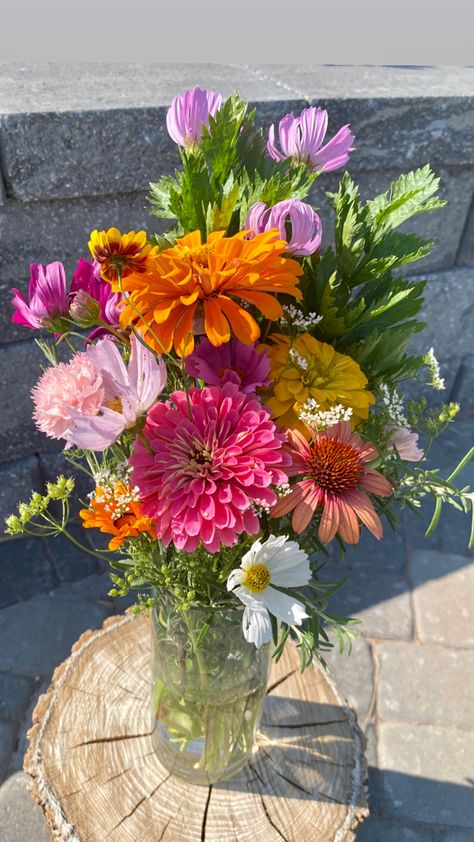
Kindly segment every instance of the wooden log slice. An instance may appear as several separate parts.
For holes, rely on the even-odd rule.
[[[355,829],[368,813],[366,804],[364,742],[353,712],[342,702],[328,677],[317,667],[300,674],[298,654],[290,644],[278,664],[273,664],[258,740],[258,749],[249,765],[233,779],[209,787],[192,785],[166,772],[153,748],[150,730],[150,621],[144,616],[127,615],[106,621],[103,630],[85,633],[74,647],[70,658],[56,669],[49,691],[39,699],[34,715],[24,767],[31,777],[34,795],[43,808],[54,839],[70,842],[271,842],[351,842]]]

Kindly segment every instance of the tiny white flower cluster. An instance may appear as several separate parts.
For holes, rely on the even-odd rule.
[[[290,487],[289,483],[284,483],[278,486],[277,487],[277,492],[279,496],[280,497],[284,497],[289,495],[291,491],[291,487]]]
[[[320,406],[314,398],[309,398],[302,406],[298,413],[298,418],[312,428],[321,429],[333,426],[340,421],[349,421],[352,415],[352,408],[345,407],[341,404],[336,405],[325,411],[319,409]]]
[[[303,357],[293,348],[291,348],[288,355],[290,361],[294,364],[298,365],[299,368],[305,371],[308,369],[309,362]]]
[[[404,408],[403,399],[396,389],[391,389],[387,384],[381,383],[380,386],[380,392],[384,406],[390,418],[398,425],[402,427],[408,427],[409,425],[404,412]]]
[[[281,324],[291,326],[303,330],[307,330],[321,321],[322,316],[310,311],[306,316],[293,305],[283,305],[283,315],[280,320]]]
[[[257,499],[255,499],[250,501],[250,507],[253,513],[259,518],[263,513],[270,514],[270,506],[266,503]]]
[[[424,362],[430,370],[431,382],[432,387],[437,390],[445,390],[445,383],[444,378],[441,378],[440,373],[440,366],[435,356],[433,346],[424,358]]]
[[[130,465],[126,462],[118,464],[113,471],[106,468],[101,469],[94,474],[94,479],[97,487],[113,489],[115,485],[121,482],[128,486],[130,482],[131,470]]]

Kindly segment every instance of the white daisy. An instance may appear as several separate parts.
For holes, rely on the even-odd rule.
[[[242,559],[241,566],[231,571],[227,581],[227,589],[232,591],[244,603],[243,630],[246,640],[254,643],[257,648],[270,641],[272,636],[272,630],[269,612],[278,619],[290,625],[300,625],[307,616],[303,603],[271,586],[290,588],[307,584],[310,580],[311,574],[308,556],[294,541],[289,541],[287,536],[277,537],[272,535],[264,542],[256,541]]]

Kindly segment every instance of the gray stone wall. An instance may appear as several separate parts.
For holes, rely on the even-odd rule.
[[[429,334],[419,339],[419,348],[434,346],[444,368],[450,394],[473,409],[474,219],[474,68],[388,68],[292,66],[72,64],[0,65],[0,472],[0,518],[29,488],[56,473],[57,461],[47,455],[58,448],[33,428],[29,391],[39,376],[41,357],[29,330],[11,326],[10,287],[27,288],[30,262],[64,261],[70,279],[76,259],[87,254],[87,239],[92,228],[157,229],[159,223],[146,213],[147,185],[178,163],[178,156],[165,128],[165,113],[173,95],[196,84],[229,93],[235,88],[258,109],[259,121],[266,128],[290,110],[297,112],[310,103],[327,107],[332,131],[349,121],[356,135],[357,151],[351,155],[350,169],[366,198],[384,189],[399,173],[430,162],[442,179],[441,193],[448,201],[448,207],[418,220],[410,227],[437,240],[432,255],[416,268],[428,276],[426,314],[431,323]],[[324,201],[324,191],[334,189],[338,174],[320,178],[314,194],[327,232],[331,223]]]

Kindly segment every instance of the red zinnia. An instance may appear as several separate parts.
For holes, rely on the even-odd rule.
[[[382,525],[367,492],[381,496],[390,496],[393,490],[387,479],[365,464],[377,458],[378,453],[374,447],[353,433],[349,422],[342,421],[317,435],[312,443],[308,443],[297,430],[288,431],[288,436],[293,465],[285,470],[289,476],[301,476],[300,480],[293,486],[289,495],[279,500],[270,513],[272,517],[279,517],[293,510],[292,525],[295,532],[300,533],[307,527],[318,507],[323,509],[319,529],[319,539],[326,543],[334,538],[337,532],[346,543],[358,543],[360,532],[358,518],[380,540],[382,536]]]

